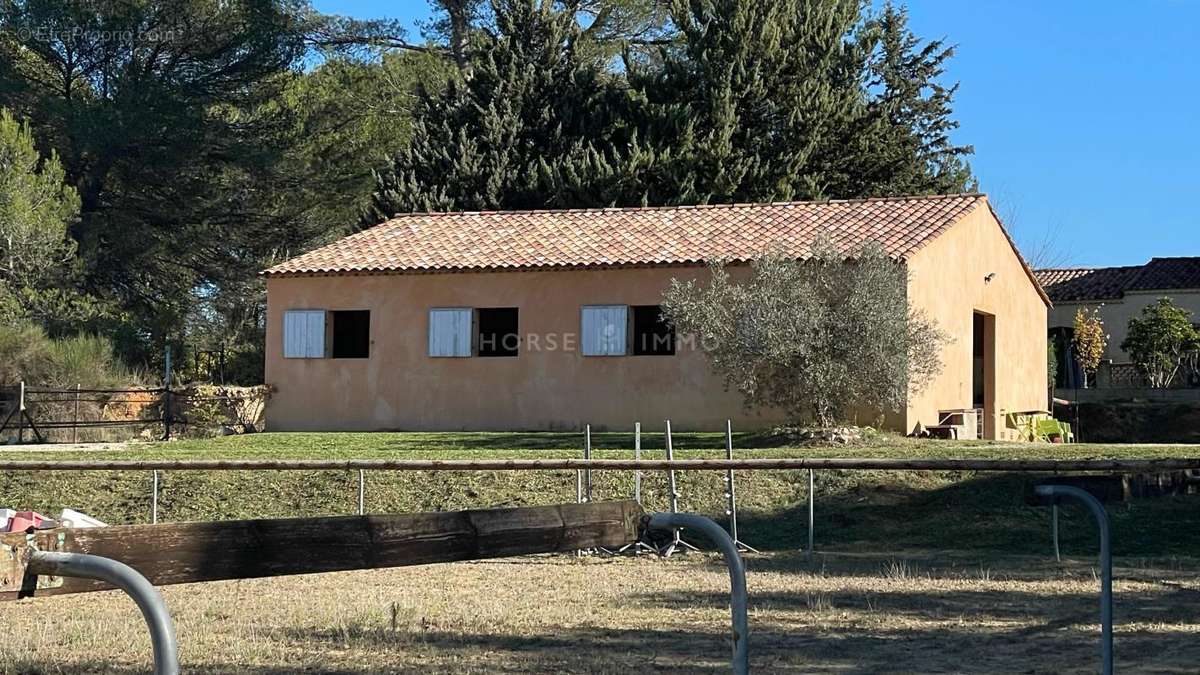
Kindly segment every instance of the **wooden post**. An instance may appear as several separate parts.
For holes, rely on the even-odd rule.
[[[33,595],[56,595],[109,589],[103,582],[66,577],[55,588],[24,588],[24,559],[31,545],[45,551],[76,552],[107,557],[131,566],[155,585],[159,585],[404,566],[622,546],[637,541],[643,512],[633,501],[467,511],[311,518],[179,523],[38,531],[29,539],[25,533],[0,534],[0,545],[11,547],[15,555],[7,561],[0,559],[0,601]]]

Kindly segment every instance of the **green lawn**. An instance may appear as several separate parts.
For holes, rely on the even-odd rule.
[[[1025,490],[1040,475],[963,472],[818,471],[817,476],[817,546],[847,550],[944,549],[1044,553],[1050,544],[1048,511],[1024,504]],[[581,433],[282,433],[133,445],[110,452],[4,452],[3,458],[396,458],[581,457],[583,440]],[[178,471],[162,474],[160,516],[164,521],[346,514],[356,509],[357,472],[218,472]],[[421,511],[555,503],[575,500],[575,472],[370,472],[367,477],[367,506],[370,511]],[[734,440],[740,457],[868,456],[875,457],[954,457],[1151,458],[1200,456],[1200,446],[1039,445],[922,441],[886,437],[854,448],[794,448],[765,435],[738,434]],[[0,505],[54,512],[67,505],[113,523],[147,522],[151,508],[149,472],[10,472],[0,477]],[[806,539],[804,510],[807,497],[807,471],[756,471],[737,474],[742,538],[758,548],[795,549]],[[1115,549],[1119,554],[1143,556],[1200,555],[1200,496],[1179,496],[1111,505]],[[681,508],[724,518],[723,474],[716,472],[680,472]],[[1066,509],[1062,530],[1065,550],[1080,553],[1093,549],[1096,534],[1085,513]],[[678,458],[723,456],[722,434],[679,433],[674,438]],[[633,489],[632,472],[598,471],[594,473],[595,499],[629,498]],[[592,435],[596,458],[631,457],[632,434],[599,433]],[[651,510],[667,508],[667,484],[663,473],[649,473],[644,479],[644,504]],[[643,435],[647,458],[663,457],[662,434]]]
[[[434,433],[405,432],[381,433],[268,433],[216,438],[178,440],[167,443],[135,443],[102,455],[107,459],[152,458],[193,459],[265,458],[316,459],[375,458],[581,458],[585,436],[580,432],[456,432]],[[1033,444],[1000,443],[983,441],[935,441],[886,436],[852,447],[789,448],[782,438],[762,433],[735,433],[734,444],[739,457],[920,457],[1027,458],[1031,457],[1065,459],[1100,458],[1162,458],[1200,455],[1200,445]],[[673,434],[673,444],[678,457],[722,457],[726,439],[722,433],[684,433]],[[633,433],[604,432],[591,434],[596,458],[631,458],[635,441]],[[55,452],[52,446],[39,446],[37,453],[5,452],[5,458],[97,458],[96,453],[67,450]],[[663,433],[642,433],[642,446],[648,458],[661,458],[665,446]]]

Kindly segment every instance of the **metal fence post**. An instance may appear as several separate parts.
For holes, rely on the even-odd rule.
[[[736,545],[738,538],[736,508],[736,500],[733,469],[728,469],[725,476],[726,490],[725,496],[727,500],[726,514],[729,519],[729,532]],[[732,439],[731,420],[727,420],[725,437],[726,443],[726,458],[731,461],[733,460],[733,448]]]
[[[584,471],[584,501],[589,503],[593,501],[593,491],[592,470],[589,468]],[[590,423],[585,426],[585,437],[584,460],[591,460],[592,454],[592,444]]]
[[[683,540],[679,529],[675,528],[673,532],[672,541],[659,553],[665,557],[668,557],[681,547],[693,550],[698,550],[695,546]],[[675,469],[671,466],[668,470],[668,478],[670,513],[678,514],[678,494]],[[666,459],[670,462],[674,461],[672,428],[670,420],[665,420],[665,437]]]
[[[152,524],[157,524],[158,520],[159,485],[159,470],[152,470],[152,493],[151,516],[151,520]]]
[[[176,675],[180,672],[176,636],[172,620],[163,598],[156,588],[134,569],[116,560],[88,554],[32,551],[27,568],[33,574],[93,579],[108,583],[122,590],[133,599],[141,612],[150,632],[153,654],[155,675]]]
[[[739,551],[760,552],[741,541],[738,534],[735,477],[733,469],[728,469],[725,476],[727,505],[726,514],[729,518],[730,534]],[[727,420],[726,429],[726,458],[730,461],[734,460],[733,450],[732,427],[731,420]]]
[[[1113,675],[1113,614],[1111,541],[1108,517],[1103,505],[1097,498],[1085,490],[1074,486],[1054,485],[1037,485],[1034,492],[1041,498],[1049,500],[1055,506],[1062,497],[1074,498],[1084,503],[1095,517],[1099,529],[1100,543],[1101,587],[1100,599],[1101,611],[1101,654],[1103,675]]]
[[[663,530],[671,529],[678,534],[679,528],[686,527],[699,531],[707,536],[722,552],[729,570],[731,583],[731,611],[733,644],[731,665],[734,675],[747,675],[749,671],[748,624],[748,599],[744,565],[740,554],[734,541],[722,528],[709,518],[693,514],[665,513],[657,513],[650,516],[644,521],[647,528]]]
[[[23,444],[24,425],[26,405],[25,399],[26,389],[25,381],[20,381],[18,391],[17,415],[18,431],[18,444]]]
[[[172,374],[172,356],[170,344],[165,347],[164,392],[164,440],[171,441],[172,425],[171,392]]]
[[[808,469],[807,532],[808,541],[807,546],[807,555],[810,560],[814,554],[814,549],[815,493],[815,478],[813,469]]]
[[[617,553],[621,553],[631,551],[635,555],[645,552],[649,553],[657,551],[639,538],[636,542],[624,546],[618,549]],[[640,507],[642,503],[642,471],[639,469],[634,469],[634,500]],[[635,422],[634,434],[634,459],[637,461],[642,459],[641,426],[640,422]]]
[[[642,500],[642,473],[640,469],[634,471],[634,500],[641,506]],[[634,460],[641,460],[642,451],[641,442],[641,426],[640,422],[635,422],[635,437]]]
[[[77,383],[74,401],[74,415],[72,425],[72,443],[78,443],[78,428],[80,408],[80,396],[81,384]]]
[[[1052,507],[1052,534],[1054,553],[1057,562],[1061,563],[1061,559],[1059,539],[1059,508],[1056,502]]]
[[[358,515],[365,515],[365,470],[360,469],[358,472]]]

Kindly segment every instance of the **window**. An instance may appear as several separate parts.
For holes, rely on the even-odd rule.
[[[518,308],[485,308],[476,310],[477,329],[476,333],[478,338],[476,353],[481,357],[514,357],[518,355],[519,339],[519,317]]]
[[[325,312],[321,310],[289,310],[284,313],[284,358],[325,358]]]
[[[445,308],[443,309],[431,309],[429,313],[429,357],[467,357],[471,356],[472,310],[468,308]]]
[[[633,347],[632,354],[637,355],[673,355],[675,351],[675,334],[673,326],[663,317],[661,308],[658,304],[648,306],[631,306],[633,325],[632,329]]]
[[[331,346],[331,356],[335,359],[364,359],[369,357],[370,347],[370,311],[364,310],[352,310],[348,311],[332,311],[328,313],[332,325]]]
[[[583,356],[606,356],[625,355],[627,351],[626,347],[628,326],[627,315],[627,307],[623,305],[599,305],[597,306],[583,306],[582,311],[581,341]]]

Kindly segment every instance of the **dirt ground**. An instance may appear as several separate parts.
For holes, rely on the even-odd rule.
[[[171,587],[163,591],[176,620],[185,672],[216,673],[533,673],[727,672],[729,651],[728,575],[719,557],[692,554],[668,559],[540,557]],[[902,556],[820,554],[812,563],[793,553],[749,557],[752,671],[766,673],[951,673],[1095,673],[1098,667],[1098,584],[1091,560],[1071,560],[1060,566],[1041,557],[984,561],[961,554],[926,554]],[[0,673],[139,673],[149,668],[149,641],[131,600],[112,592],[0,604],[0,622],[9,637],[0,644]],[[1118,673],[1196,673],[1200,656],[1200,561],[1172,559],[1156,561],[1118,560],[1116,590],[1116,651]]]

